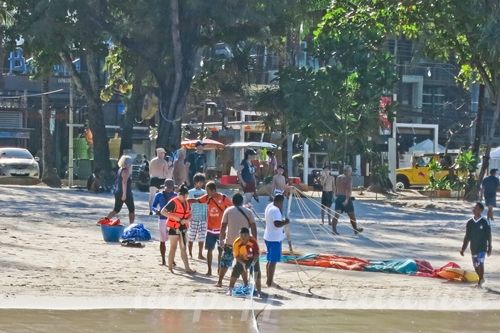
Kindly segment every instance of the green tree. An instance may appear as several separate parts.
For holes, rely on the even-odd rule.
[[[268,0],[257,2],[250,0],[239,1],[223,0],[208,1],[197,0],[181,2],[177,0],[131,1],[115,1],[107,1],[107,6],[92,18],[98,25],[111,33],[115,42],[123,46],[129,52],[142,58],[155,79],[158,89],[158,96],[160,100],[158,139],[159,145],[179,145],[181,130],[180,121],[185,108],[195,71],[198,52],[202,47],[211,47],[218,42],[224,42],[234,45],[251,37],[268,36],[271,23],[276,23],[277,15],[297,2],[296,0],[284,3]]]
[[[458,78],[467,87],[474,82],[484,84],[495,107],[492,120],[489,124],[489,128],[486,140],[487,149],[484,155],[489,156],[492,140],[495,136],[500,114],[500,42],[498,35],[500,28],[500,2],[496,0],[484,0],[460,1],[446,0],[440,1],[424,0],[419,3],[415,15],[410,18],[417,31],[414,37],[423,43],[428,55],[445,60],[453,59],[460,67],[460,73]],[[466,196],[472,200],[476,200],[480,184],[478,180],[474,186],[468,186],[470,190]],[[479,180],[483,177],[488,166],[487,160],[482,166]],[[479,150],[479,145],[475,145],[474,154],[478,162]]]
[[[103,82],[102,67],[104,57],[107,51],[108,46],[105,42],[110,38],[93,22],[93,15],[104,6],[104,2],[99,0],[81,1],[46,0],[12,0],[8,2],[15,8],[14,15],[15,22],[11,34],[13,38],[21,34],[33,50],[43,51],[51,61],[56,58],[66,66],[76,87],[85,98],[88,108],[88,123],[93,135],[94,166],[106,170],[110,169],[108,140],[105,128],[104,119],[100,97],[101,86]],[[78,57],[81,61],[81,70],[78,71],[74,62]]]

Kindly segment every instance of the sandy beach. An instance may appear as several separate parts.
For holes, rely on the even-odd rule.
[[[486,260],[486,289],[479,290],[469,284],[448,282],[443,280],[394,274],[348,271],[300,266],[293,264],[279,264],[275,280],[281,288],[264,288],[269,298],[250,300],[225,296],[225,289],[215,287],[216,277],[205,277],[206,264],[199,260],[191,260],[192,267],[198,271],[192,278],[179,269],[173,274],[159,264],[160,260],[157,241],[147,242],[145,248],[134,248],[105,243],[96,222],[113,207],[113,197],[109,194],[95,194],[67,188],[53,189],[42,186],[23,187],[6,185],[0,187],[0,245],[2,249],[0,285],[0,309],[19,309],[212,309],[385,309],[438,310],[500,310],[500,254],[496,249],[499,234],[497,226],[493,224],[493,255]],[[312,212],[307,214],[292,202],[292,238],[297,251],[303,253],[327,253],[373,259],[388,259],[407,258],[428,260],[437,268],[452,260],[464,268],[472,269],[470,255],[460,256],[459,251],[472,204],[454,200],[416,200],[402,205],[401,201],[375,200],[372,195],[363,195],[355,201],[356,212],[365,231],[361,236],[354,236],[348,228],[348,222],[345,217],[341,219],[339,230],[342,235],[335,237],[319,224],[319,209],[307,199],[302,200]],[[158,235],[156,218],[148,215],[147,193],[134,192],[137,212],[137,222],[144,223],[156,240]],[[261,196],[261,203],[255,205],[256,212],[262,216],[267,198]],[[259,234],[263,234],[264,224],[258,222]],[[120,219],[127,225],[127,214],[121,214]]]

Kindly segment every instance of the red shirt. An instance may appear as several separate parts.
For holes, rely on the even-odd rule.
[[[207,231],[214,233],[220,233],[222,219],[224,211],[229,207],[232,206],[232,202],[227,196],[220,193],[215,193],[211,198],[206,194],[199,198],[198,197],[198,202],[203,204],[206,203],[208,212],[207,225]]]

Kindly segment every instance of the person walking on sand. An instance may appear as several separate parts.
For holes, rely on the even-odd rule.
[[[241,163],[237,173],[239,181],[243,189],[244,197],[244,204],[246,205],[251,203],[252,197],[256,198],[256,202],[258,197],[255,197],[256,189],[255,168],[252,163],[252,159],[256,154],[255,150],[251,149],[247,149],[244,154],[244,158]]]
[[[233,268],[229,284],[228,295],[232,295],[232,291],[238,278],[241,275],[245,286],[248,286],[248,278],[249,273],[254,276],[255,286],[259,298],[261,294],[261,272],[259,262],[259,256],[260,252],[257,240],[251,236],[248,228],[244,227],[240,231],[238,239],[237,237],[232,245],[233,255],[236,260],[236,264]]]
[[[173,178],[176,186],[180,186],[187,183],[187,178],[186,169],[185,165],[186,151],[184,148],[182,148],[178,150],[176,158],[173,165]]]
[[[206,274],[208,276],[212,276],[212,271],[213,251],[219,242],[222,217],[226,209],[232,205],[231,200],[226,195],[217,192],[216,185],[214,182],[208,182],[205,188],[207,193],[199,198],[198,199],[190,200],[191,203],[196,203],[207,204],[208,215],[207,220],[207,234],[205,242],[205,247],[207,250],[207,260],[208,270]],[[218,265],[220,265],[222,250],[218,245]]]
[[[161,214],[162,209],[166,206],[169,201],[177,196],[177,193],[173,191],[175,187],[173,179],[166,179],[164,183],[164,191],[156,193],[152,204],[151,209],[158,217],[158,223],[160,243],[160,252],[162,261],[161,265],[166,265],[165,255],[166,253],[166,244],[165,244],[168,239],[168,234],[166,217]]]
[[[332,222],[332,230],[335,235],[338,235],[337,227],[339,215],[344,212],[348,214],[353,229],[355,234],[357,234],[363,231],[364,228],[358,227],[355,215],[352,194],[352,170],[351,166],[347,165],[344,168],[343,174],[337,177],[336,182],[335,189],[336,193],[335,208],[335,215]]]
[[[129,212],[129,222],[130,224],[134,223],[135,217],[135,209],[134,200],[132,192],[132,158],[127,155],[122,155],[117,163],[119,168],[116,175],[115,184],[115,189],[114,193],[115,201],[113,210],[107,215],[107,218],[110,219],[114,216],[119,213],[125,202]]]
[[[481,184],[481,189],[480,196],[484,201],[485,205],[488,209],[487,216],[488,221],[494,221],[493,208],[496,207],[496,195],[498,190],[500,186],[500,181],[497,176],[497,169],[490,169],[490,176],[484,178]]]
[[[156,157],[152,159],[149,163],[149,174],[150,178],[149,197],[149,206],[150,208],[149,215],[153,215],[153,211],[151,209],[153,200],[156,194],[160,189],[163,184],[168,177],[169,169],[170,167],[168,163],[165,159],[166,152],[164,148],[160,147],[156,149]]]
[[[320,183],[322,187],[322,192],[321,203],[322,207],[321,212],[321,224],[324,224],[324,220],[325,212],[326,211],[328,218],[328,224],[331,225],[331,215],[330,213],[333,202],[335,190],[335,177],[331,173],[331,169],[329,165],[325,165],[321,173],[320,178]]]
[[[223,279],[228,269],[232,266],[234,258],[233,253],[233,242],[237,239],[242,228],[250,228],[253,238],[257,239],[257,228],[253,214],[251,210],[243,206],[243,196],[239,193],[235,193],[232,198],[233,206],[226,209],[223,215],[222,220],[219,242],[222,249],[222,256],[220,260],[219,278],[217,286],[221,288]]]
[[[478,287],[482,287],[485,281],[484,278],[484,264],[486,255],[490,256],[492,251],[492,238],[490,225],[487,220],[482,217],[482,213],[484,209],[484,205],[479,202],[477,202],[472,211],[474,215],[466,224],[466,231],[465,235],[460,253],[462,257],[470,242],[470,247],[474,269],[479,276]]]
[[[190,274],[196,273],[190,268],[186,248],[186,232],[188,228],[191,217],[191,208],[187,198],[188,196],[188,189],[186,185],[181,185],[178,192],[178,196],[170,200],[165,207],[161,210],[161,214],[167,218],[167,225],[170,242],[170,249],[168,257],[168,268],[173,274],[174,259],[178,243],[180,248],[181,256],[186,272]]]
[[[266,283],[268,287],[272,286],[274,279],[274,275],[277,263],[281,261],[282,242],[285,237],[284,232],[284,226],[289,224],[290,222],[287,218],[283,219],[282,213],[283,209],[284,196],[281,194],[277,194],[274,198],[272,203],[269,203],[265,210],[265,220],[266,224],[264,234],[264,238],[267,250],[267,262],[266,267],[267,279]]]
[[[198,259],[204,260],[206,259],[203,255],[203,250],[204,244],[207,234],[207,205],[195,202],[191,203],[192,209],[192,219],[188,231],[188,247],[189,255],[192,259],[192,253],[193,243],[198,239]],[[204,189],[205,183],[205,175],[200,173],[194,174],[193,180],[194,188],[189,190],[189,200],[198,199],[207,193]]]

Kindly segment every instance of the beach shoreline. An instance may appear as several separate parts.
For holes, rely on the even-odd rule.
[[[307,267],[294,264],[278,264],[276,279],[281,288],[263,288],[268,298],[251,300],[225,296],[225,288],[215,288],[216,278],[205,276],[206,264],[196,259],[190,262],[198,272],[193,278],[178,268],[175,275],[159,264],[158,241],[145,242],[145,248],[132,248],[104,242],[96,221],[112,208],[113,198],[108,194],[95,194],[67,189],[53,189],[42,186],[25,187],[17,186],[0,186],[0,201],[7,203],[0,210],[0,246],[5,251],[0,261],[3,271],[0,281],[0,309],[167,309],[190,310],[223,309],[228,310],[261,309],[405,309],[410,310],[465,311],[500,310],[500,257],[495,247],[498,231],[493,227],[493,255],[486,260],[486,289],[479,290],[466,283],[451,283],[444,280],[403,275]],[[448,209],[450,202],[446,201],[432,210],[420,207],[396,207],[385,201],[357,200],[355,204],[358,217],[365,231],[361,236],[354,236],[348,227],[348,220],[342,220],[338,228],[342,235],[337,237],[328,234],[327,227],[319,225],[319,217],[305,215],[299,210],[292,210],[292,238],[297,251],[301,253],[327,253],[371,259],[411,258],[428,260],[437,268],[452,260],[466,269],[472,269],[469,253],[464,258],[459,255],[466,220],[470,215],[470,203],[459,202]],[[156,219],[147,215],[147,193],[134,192],[138,214],[137,220],[151,230],[155,239],[158,231]],[[261,215],[266,203],[262,201],[253,208]],[[259,235],[263,233],[263,224],[258,222]],[[119,216],[126,225],[126,213]]]

